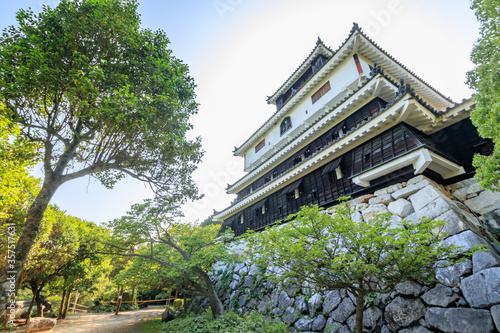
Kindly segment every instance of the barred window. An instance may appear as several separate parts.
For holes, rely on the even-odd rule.
[[[280,126],[280,135],[282,135],[289,130],[292,126],[291,118],[288,115],[282,122]]]

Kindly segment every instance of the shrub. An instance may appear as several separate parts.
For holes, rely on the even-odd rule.
[[[175,299],[173,303],[173,309],[176,311],[180,311],[178,310],[182,309],[184,304],[183,299]]]
[[[161,323],[158,321],[147,321],[142,323],[140,327],[142,332],[150,331],[161,332],[192,333],[217,333],[221,332],[228,333],[254,332],[265,333],[281,333],[288,332],[287,327],[284,323],[276,322],[257,313],[239,315],[233,312],[229,312],[222,316],[212,318],[211,314],[207,313],[203,315],[195,315],[191,314],[184,317],[180,317],[168,323]]]

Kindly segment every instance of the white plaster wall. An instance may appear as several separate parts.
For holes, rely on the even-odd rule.
[[[263,157],[266,158],[274,152],[274,148],[278,149],[288,142],[299,132],[303,129],[304,122],[309,119],[312,121],[320,115],[322,110],[328,102],[328,109],[333,106],[346,95],[346,87],[356,81],[359,77],[353,57],[350,55],[342,62],[328,75],[322,80],[306,95],[284,116],[256,142],[259,143],[264,137],[267,145],[256,153],[255,150],[255,145],[245,152],[245,170],[251,169],[254,163],[260,164],[259,158]],[[311,96],[328,81],[330,81],[331,89],[315,103],[312,104]],[[282,136],[280,134],[280,124],[286,116],[291,116],[292,128]],[[365,75],[368,76],[370,70],[367,61],[360,57],[360,61]]]

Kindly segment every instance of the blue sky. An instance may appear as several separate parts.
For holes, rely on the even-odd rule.
[[[233,183],[243,175],[243,160],[232,155],[233,147],[239,145],[274,112],[274,107],[266,104],[266,97],[274,93],[309,53],[314,46],[318,36],[335,50],[347,36],[353,22],[358,22],[365,32],[379,45],[422,78],[443,93],[458,101],[471,96],[471,92],[464,83],[466,71],[472,68],[469,56],[472,46],[478,35],[478,24],[467,0],[287,0],[138,0],[143,27],[164,30],[169,37],[174,54],[190,66],[190,71],[197,84],[197,100],[200,104],[199,113],[192,118],[194,129],[190,136],[201,136],[206,154],[194,177],[205,198],[201,202],[190,203],[184,208],[187,222],[201,221],[212,213],[213,209],[220,210],[227,206],[234,197],[225,194],[226,183]],[[107,221],[124,215],[130,206],[152,195],[147,186],[132,179],[127,179],[117,184],[114,190],[106,190],[92,178],[85,178],[62,185],[52,201],[73,215],[96,222]],[[0,0],[0,28],[15,24],[15,12],[20,8],[30,7],[37,13],[43,5],[56,5],[58,0]]]

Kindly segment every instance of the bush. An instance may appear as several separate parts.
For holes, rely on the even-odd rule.
[[[154,332],[198,333],[217,333],[221,332],[228,333],[254,332],[265,333],[279,333],[288,332],[287,328],[288,326],[280,322],[274,322],[270,319],[256,313],[250,314],[239,315],[233,312],[229,312],[222,316],[213,319],[211,314],[207,313],[203,315],[190,315],[176,319],[168,323],[150,322],[146,322],[141,325],[147,326],[150,330],[154,328]]]
[[[183,299],[175,299],[172,306],[175,311],[180,311],[178,310],[182,309],[184,304]]]

